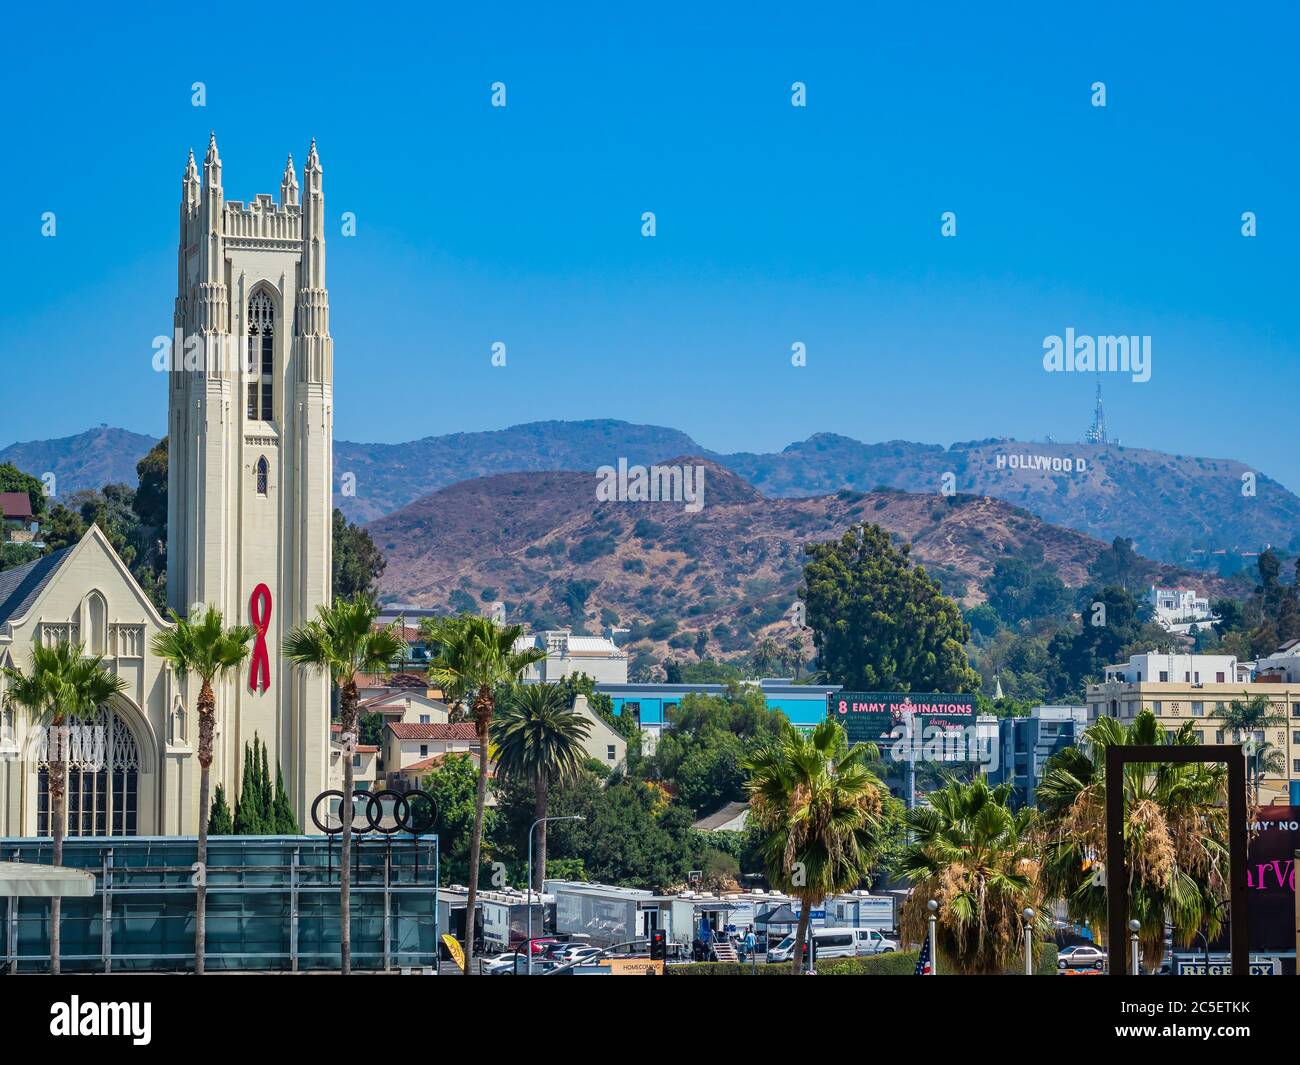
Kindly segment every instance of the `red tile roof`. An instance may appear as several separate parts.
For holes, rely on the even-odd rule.
[[[4,519],[29,519],[33,517],[29,495],[25,492],[1,492],[0,497],[0,510]]]
[[[473,740],[477,738],[477,729],[475,723],[430,723],[426,724],[412,723],[390,722],[387,726],[399,740]]]

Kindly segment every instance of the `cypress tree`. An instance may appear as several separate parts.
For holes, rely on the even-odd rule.
[[[268,768],[267,745],[262,743],[260,753],[260,769],[261,807],[263,815],[263,821],[267,832],[275,832],[275,812],[274,808],[275,798]],[[258,742],[255,733],[255,743]]]
[[[296,818],[284,787],[281,766],[277,761],[276,790],[273,815],[275,834],[296,835],[301,834]]]
[[[234,834],[234,825],[231,813],[227,803],[222,785],[218,783],[215,788],[209,821],[208,832],[210,836],[229,835]]]
[[[234,826],[236,834],[245,835],[265,834],[265,817],[261,807],[262,794],[258,774],[257,741],[255,736],[254,745],[251,750],[246,743],[242,782],[237,803]]]

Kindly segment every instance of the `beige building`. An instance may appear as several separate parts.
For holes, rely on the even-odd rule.
[[[213,136],[200,175],[192,155],[183,178],[173,352],[169,384],[168,541],[168,604],[181,614],[200,604],[218,605],[228,620],[255,625],[261,634],[249,666],[217,693],[225,726],[215,751],[214,778],[232,790],[243,745],[256,731],[283,769],[285,785],[301,824],[308,822],[311,803],[326,786],[330,741],[328,680],[321,674],[285,667],[279,654],[286,633],[314,616],[331,591],[332,449],[332,344],[325,274],[323,172],[313,141],[303,171],[302,197],[291,157],[283,170],[279,202],[263,193],[246,202],[225,199],[221,159]]]
[[[546,658],[530,666],[524,676],[526,682],[540,681],[553,683],[570,675],[585,674],[598,683],[628,683],[628,657],[610,638],[602,636],[577,636],[565,629],[523,635],[515,642],[515,652],[537,649],[545,652]]]
[[[27,670],[32,646],[81,641],[90,653],[104,655],[107,668],[128,684],[86,724],[85,742],[72,751],[67,793],[68,835],[142,835],[188,833],[196,830],[197,783],[196,728],[189,691],[177,682],[169,667],[149,650],[152,638],[167,625],[98,528],[93,525],[77,544],[20,567],[0,572],[0,664]],[[15,707],[0,709],[0,836],[49,835],[48,766],[42,735]],[[0,708],[4,703],[5,680],[0,675]]]
[[[309,825],[311,802],[327,785],[331,770],[329,683],[323,675],[287,667],[280,658],[284,636],[328,600],[331,586],[332,451],[332,345],[325,274],[325,220],[320,161],[313,141],[299,182],[290,158],[282,174],[279,203],[265,193],[246,203],[224,199],[221,160],[213,137],[200,174],[192,153],[182,178],[173,338],[157,338],[154,367],[166,373],[168,393],[168,604],[180,614],[208,604],[221,609],[228,623],[248,623],[258,630],[250,661],[236,677],[218,686],[212,785],[222,785],[232,806],[237,798],[244,745],[259,735],[273,767],[278,763],[299,823]],[[33,642],[81,641],[128,683],[126,692],[100,709],[84,736],[90,750],[69,775],[68,834],[192,834],[198,825],[196,682],[179,685],[149,649],[151,638],[166,625],[98,530],[91,529],[78,545],[0,574],[0,661],[25,668]],[[48,833],[46,765],[30,724],[11,711],[0,724],[0,835]]]
[[[480,747],[477,739],[476,726],[472,723],[415,723],[393,722],[386,725],[384,733],[384,772],[388,787],[397,790],[419,787],[419,781],[437,766],[446,754],[470,754],[477,760]]]
[[[1169,732],[1191,720],[1201,741],[1208,744],[1240,742],[1248,737],[1237,738],[1223,728],[1222,713],[1235,700],[1244,700],[1260,695],[1267,697],[1279,722],[1260,730],[1252,737],[1257,744],[1267,744],[1284,759],[1285,773],[1261,776],[1261,801],[1287,804],[1300,779],[1300,669],[1292,681],[1271,675],[1267,680],[1230,656],[1157,653],[1133,656],[1128,663],[1106,667],[1102,683],[1088,686],[1086,697],[1089,723],[1107,715],[1129,724],[1142,710],[1150,710]]]

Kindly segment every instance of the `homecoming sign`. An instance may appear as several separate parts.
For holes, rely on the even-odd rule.
[[[854,692],[842,691],[828,695],[828,718],[839,721],[845,728],[850,742],[876,742],[888,737],[896,727],[910,724],[914,733],[920,735],[928,728],[940,730],[962,730],[976,725],[975,695],[966,694],[926,693]]]

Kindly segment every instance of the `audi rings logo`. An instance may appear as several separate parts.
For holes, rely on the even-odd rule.
[[[401,793],[390,790],[371,792],[353,791],[351,806],[352,833],[375,832],[389,837],[401,831],[417,836],[432,831],[437,822],[437,806],[432,796],[420,789]],[[321,832],[331,836],[342,833],[346,817],[344,792],[338,790],[326,790],[316,797],[311,810],[312,821]]]

